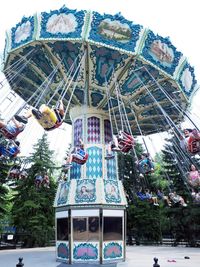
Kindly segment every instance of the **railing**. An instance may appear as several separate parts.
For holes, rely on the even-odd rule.
[[[12,234],[5,233],[4,234],[0,234],[0,250],[7,249],[15,249],[23,247],[24,243],[25,242],[21,241],[21,237],[25,235],[18,235],[11,233]]]
[[[131,246],[132,245],[148,245],[161,246],[159,245],[168,246],[189,246],[189,243],[187,241],[183,240],[177,241],[176,239],[172,238],[164,238],[160,241],[155,241],[142,239],[138,240],[132,237],[131,239],[130,237],[126,240],[126,244]],[[195,247],[200,247],[200,240],[198,240],[194,243],[196,243]]]

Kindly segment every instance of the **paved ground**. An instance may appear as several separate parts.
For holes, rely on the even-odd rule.
[[[115,264],[107,264],[107,267],[152,267],[154,262],[152,258],[157,257],[159,260],[160,267],[200,267],[200,248],[168,247],[139,246],[132,246],[127,248],[127,258],[126,262]],[[24,267],[66,267],[70,265],[60,263],[55,261],[55,248],[51,247],[46,248],[22,249],[12,250],[8,250],[0,251],[0,267],[15,267],[18,262],[18,257],[23,257]],[[84,267],[88,266],[91,267],[97,267],[99,264],[84,264]],[[72,267],[83,267],[83,264],[73,264]],[[191,259],[184,259],[185,256],[189,256]]]
[[[119,267],[152,267],[154,262],[152,258],[156,257],[160,260],[158,262],[160,265],[160,267],[200,267],[200,249],[198,248],[173,247],[167,247],[161,246],[163,247],[143,246],[130,246],[132,247],[127,247],[127,257],[126,262],[120,263],[116,266]],[[184,259],[185,255],[190,257],[190,259]]]

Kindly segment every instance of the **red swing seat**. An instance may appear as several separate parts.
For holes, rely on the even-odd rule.
[[[199,153],[200,151],[200,139],[195,138],[192,136],[190,136],[188,140],[187,148],[189,153],[194,154]]]
[[[16,169],[14,169],[10,171],[8,176],[11,178],[16,179],[18,179],[20,175],[20,171]]]
[[[118,145],[120,149],[122,152],[127,153],[132,149],[134,144],[134,140],[132,136],[124,132],[122,132],[123,139],[119,138],[118,139]]]
[[[119,148],[120,148],[121,152],[126,153],[128,153],[132,148],[134,146],[126,143],[124,143],[124,141],[120,141],[118,144]]]
[[[18,131],[14,134],[10,133],[6,128],[3,128],[0,130],[4,137],[8,139],[14,140],[21,131]]]
[[[87,160],[89,155],[86,153],[83,159],[80,159],[74,156],[73,155],[72,162],[78,163],[76,164],[84,165],[85,164]]]

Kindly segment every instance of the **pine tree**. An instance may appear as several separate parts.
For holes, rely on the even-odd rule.
[[[14,192],[12,214],[13,222],[16,227],[19,234],[24,234],[24,238],[25,246],[29,247],[38,246],[44,246],[46,242],[53,238],[54,216],[53,201],[54,201],[56,186],[52,175],[54,166],[53,159],[53,152],[49,150],[49,145],[47,141],[47,135],[45,134],[40,138],[35,146],[34,144],[34,151],[32,155],[27,159],[29,163],[29,168],[27,169],[28,177],[23,180],[19,180]],[[43,173],[47,171],[50,181],[50,187],[48,188],[41,186],[40,188],[36,188],[35,181],[35,175],[39,173],[45,174]]]
[[[8,191],[9,191],[7,186],[6,185],[6,180],[10,166],[7,162],[5,162],[2,160],[0,160],[0,220],[6,215],[7,211],[6,207],[8,199],[7,197],[8,195]]]
[[[119,176],[120,180],[122,180],[125,190],[129,199],[130,203],[134,203],[134,195],[137,189],[141,186],[140,183],[139,176],[137,168],[137,160],[135,156],[136,153],[138,159],[139,158],[143,151],[143,147],[140,143],[136,142],[135,148],[135,153],[132,150],[130,154],[121,154],[121,152],[118,156],[118,164]]]

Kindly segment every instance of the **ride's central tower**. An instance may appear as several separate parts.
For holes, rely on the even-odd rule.
[[[73,131],[72,144],[77,147],[80,137],[83,141],[85,146],[85,150],[88,155],[88,159],[84,165],[73,163],[69,173],[69,178],[67,182],[62,182],[59,186],[55,202],[56,210],[56,222],[57,236],[56,240],[57,250],[57,259],[68,262],[91,261],[101,262],[101,263],[125,259],[125,217],[126,200],[122,184],[118,179],[117,162],[117,156],[109,160],[105,160],[106,150],[107,145],[112,139],[111,125],[108,115],[102,110],[98,110],[94,108],[89,108],[85,106],[76,106],[70,110],[70,115],[72,122]]]
[[[183,111],[188,107],[191,97],[198,88],[193,68],[182,54],[176,48],[169,39],[158,35],[140,25],[126,19],[120,14],[113,15],[94,12],[71,10],[63,6],[58,10],[53,10],[49,12],[42,12],[29,17],[23,17],[21,21],[15,25],[7,35],[3,57],[3,71],[12,89],[31,105],[40,102],[48,101],[50,105],[55,105],[60,98],[67,109],[64,121],[73,125],[73,131],[72,145],[76,145],[79,138],[83,139],[89,158],[83,166],[74,163],[69,173],[68,181],[59,185],[55,201],[56,213],[56,225],[57,259],[65,262],[88,261],[104,262],[122,260],[125,256],[125,212],[126,202],[122,185],[118,178],[117,169],[117,159],[104,160],[106,145],[111,139],[111,128],[108,114],[110,110],[117,129],[122,126],[122,113],[134,135],[138,135],[142,133],[146,135],[165,130],[171,120],[175,123],[179,123],[183,117]],[[163,120],[163,110],[165,116],[168,120]],[[123,113],[118,109],[123,107]],[[88,107],[83,106],[86,101]],[[181,108],[177,110],[177,103]]]

